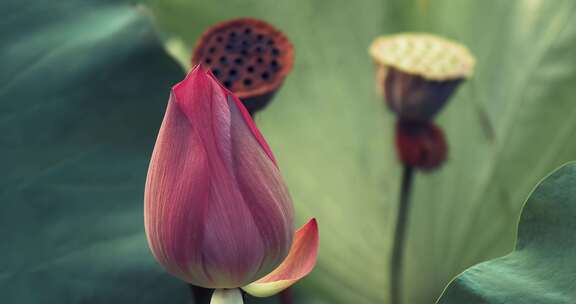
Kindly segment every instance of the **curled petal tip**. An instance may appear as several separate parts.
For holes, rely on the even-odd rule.
[[[319,244],[319,236],[318,227],[316,219],[311,219],[308,223],[301,227],[296,233],[292,246],[288,255],[284,261],[274,271],[262,278],[242,288],[248,293],[257,297],[266,297],[276,294],[289,287],[310,273],[315,266],[317,259]]]

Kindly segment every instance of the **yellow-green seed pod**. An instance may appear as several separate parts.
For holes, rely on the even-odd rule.
[[[438,113],[461,82],[472,75],[475,63],[475,59],[465,46],[434,35],[422,33],[406,33],[379,37],[372,44],[369,50],[370,54],[377,65],[377,74],[378,88],[384,96],[390,109],[405,120],[430,120]]]

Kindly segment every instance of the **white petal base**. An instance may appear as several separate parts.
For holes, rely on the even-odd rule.
[[[239,289],[216,289],[213,294],[211,299],[210,304],[243,304],[243,300],[241,292]]]

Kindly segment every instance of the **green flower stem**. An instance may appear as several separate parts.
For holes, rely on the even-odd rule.
[[[390,267],[390,304],[401,304],[402,302],[401,296],[402,292],[402,267],[406,235],[406,229],[408,225],[408,219],[410,204],[410,194],[413,180],[414,170],[413,166],[405,165],[403,172],[399,201],[397,218]]]

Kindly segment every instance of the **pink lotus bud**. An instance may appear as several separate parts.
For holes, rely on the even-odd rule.
[[[241,287],[264,277],[285,261],[294,240],[293,206],[289,194],[270,149],[240,101],[200,67],[196,67],[182,82],[174,86],[152,156],[148,173],[145,192],[145,227],[149,245],[154,256],[167,271],[190,284],[210,288],[234,288]],[[309,261],[316,262],[316,249],[310,250]]]

